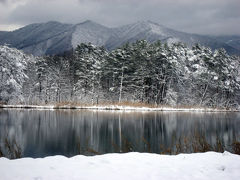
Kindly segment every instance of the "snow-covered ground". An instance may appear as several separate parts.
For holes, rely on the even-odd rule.
[[[192,180],[196,179],[209,180],[215,179],[216,180],[240,180],[240,156],[232,154],[228,152],[220,153],[211,152],[190,154],[170,155],[161,155],[146,153],[141,153],[131,152],[133,153],[119,154],[108,154],[88,157],[80,155],[71,158],[67,158],[62,156],[56,156],[36,159],[26,158],[15,160],[9,160],[5,158],[0,158],[0,179],[6,180],[17,179],[22,179],[27,180],[32,179],[36,180],[49,179],[64,179],[97,180],[129,180],[127,179],[136,180],[162,180],[169,180],[176,179],[183,180],[187,179]]]

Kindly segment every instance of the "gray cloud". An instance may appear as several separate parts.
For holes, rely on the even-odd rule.
[[[53,20],[69,23],[78,23],[83,21],[89,19],[108,26],[112,27],[135,22],[141,20],[151,20],[163,25],[182,31],[204,34],[240,34],[240,5],[239,0],[156,0],[19,0],[0,0],[0,2],[6,2],[3,4],[7,4],[9,10],[4,9],[4,5],[0,5],[0,11],[4,10],[4,14],[0,18],[1,23],[5,24],[13,25],[17,24],[22,25]]]
[[[24,1],[22,0],[0,0],[0,3],[4,4],[15,3],[18,1],[19,2],[20,1]]]
[[[8,0],[0,0],[0,3],[5,4],[7,1]]]

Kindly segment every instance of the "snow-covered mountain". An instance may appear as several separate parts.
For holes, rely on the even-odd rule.
[[[233,46],[231,46],[228,44],[224,42],[212,37],[194,34],[186,33],[178,31],[171,29],[150,21],[142,21],[124,26],[118,28],[114,28],[114,31],[117,36],[108,41],[106,45],[107,48],[112,49],[122,45],[127,42],[135,42],[136,40],[145,39],[149,41],[149,42],[153,42],[157,40],[161,40],[161,41],[170,43],[177,42],[183,42],[190,46],[195,45],[193,44],[199,43],[202,45],[211,47],[213,49],[225,48],[228,53],[231,54],[240,54],[240,51]]]
[[[72,34],[72,36],[71,43],[73,48],[75,48],[81,43],[87,43],[91,42],[93,44],[97,46],[104,46],[113,33],[112,29],[88,20],[82,23],[78,24],[74,26],[74,30]]]
[[[214,37],[220,41],[224,42],[230,46],[231,46],[239,50],[240,52],[240,36],[234,35],[236,36],[220,36]]]
[[[31,24],[19,29],[12,32],[9,32],[2,35],[2,37],[0,33],[0,40],[1,44],[5,43],[11,46],[22,50],[26,53],[34,54],[35,55],[52,54],[56,54],[60,52],[62,51],[60,50],[70,49],[71,37],[73,30],[73,25],[56,22],[51,21],[51,22],[44,23],[40,24]]]
[[[46,23],[32,24],[11,32],[0,32],[0,44],[7,44],[13,47],[23,50],[24,52],[36,55],[53,54],[59,54],[77,47],[78,44],[91,42],[93,44],[99,46],[104,46],[108,49],[111,50],[120,46],[128,42],[134,42],[137,40],[145,39],[151,42],[159,40],[170,43],[180,41],[185,43],[189,46],[198,43],[202,45],[211,47],[212,49],[225,48],[229,54],[240,54],[239,46],[239,40],[237,45],[234,43],[228,43],[222,39],[207,36],[192,34],[181,32],[171,29],[150,21],[141,21],[131,24],[115,28],[109,28],[89,20],[82,23],[76,24],[63,24],[58,22],[52,21]]]

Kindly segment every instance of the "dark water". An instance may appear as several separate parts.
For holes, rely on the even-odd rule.
[[[80,153],[87,155],[92,155],[91,151],[95,151],[99,153],[123,152],[126,147],[131,150],[140,152],[147,151],[150,147],[152,152],[160,152],[162,148],[167,148],[172,147],[176,144],[178,139],[185,137],[190,137],[195,131],[205,136],[207,141],[211,144],[216,143],[216,137],[224,142],[226,147],[235,140],[239,140],[240,136],[240,113],[196,113],[174,112],[135,112],[101,111],[75,110],[57,110],[53,111],[49,110],[12,110],[0,109],[0,137],[1,145],[4,145],[4,138],[7,137],[11,141],[15,140],[22,150],[24,157],[43,157],[51,155],[58,155],[73,156]]]

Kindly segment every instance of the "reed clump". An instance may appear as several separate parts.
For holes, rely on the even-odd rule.
[[[233,149],[233,153],[236,154],[240,155],[240,142],[236,141],[235,140],[232,144]]]
[[[5,137],[3,141],[3,145],[0,146],[0,157],[6,157],[10,159],[17,159],[22,157],[22,151],[21,147],[17,144],[15,139],[11,141],[8,137]]]
[[[207,141],[207,137],[198,132],[196,132],[188,136],[180,137],[176,139],[173,138],[170,146],[165,146],[167,145],[160,144],[158,150],[154,148],[153,144],[150,143],[146,137],[140,138],[140,142],[132,142],[126,137],[122,135],[120,145],[112,141],[110,143],[111,149],[110,153],[122,153],[133,152],[133,151],[163,154],[167,154],[174,155],[182,153],[192,153],[212,151],[219,152],[229,151],[229,152],[240,155],[240,142],[235,139],[230,145],[226,146],[223,141],[218,137],[216,137],[215,144],[211,144]],[[10,159],[14,159],[21,158],[23,153],[21,147],[17,143],[15,139],[11,140],[7,135],[1,142],[0,147],[0,157],[6,157]],[[101,152],[89,146],[89,138],[87,138],[83,145],[78,138],[76,145],[78,154],[91,155],[99,155],[108,152]],[[142,149],[139,148],[140,144],[144,148]]]
[[[154,149],[151,143],[144,137],[141,138],[140,143],[132,142],[128,141],[130,140],[123,136],[122,135],[121,142],[121,147],[116,143],[112,141],[111,142],[112,149],[111,153],[116,153],[139,152],[144,152],[161,154],[165,154],[174,155],[182,153],[191,153],[206,152],[210,151],[221,152],[228,151],[235,154],[240,154],[240,142],[235,140],[234,141],[233,143],[227,146],[224,143],[219,137],[216,137],[215,142],[214,144],[210,144],[207,140],[206,136],[203,135],[198,132],[196,132],[186,137],[180,137],[177,139],[175,141],[173,137],[172,141],[173,141],[170,146],[165,146],[161,143],[158,149],[159,150]],[[102,154],[92,148],[86,147],[86,151],[82,151],[82,154],[86,154],[86,152],[90,153],[94,155],[98,154]],[[139,148],[138,144],[142,144],[144,148],[143,149]],[[108,152],[103,152],[106,153]]]

